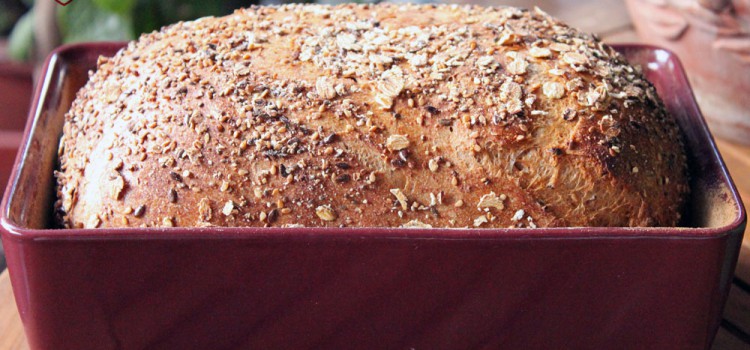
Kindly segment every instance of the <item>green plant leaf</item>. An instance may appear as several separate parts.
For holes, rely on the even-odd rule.
[[[93,0],[94,4],[96,4],[101,9],[116,13],[121,15],[130,16],[136,4],[136,0]]]
[[[138,0],[134,12],[138,14],[137,19],[133,21],[134,29],[135,36],[145,33],[151,32],[160,28],[163,22],[158,9],[158,3],[150,0]]]
[[[160,29],[161,27],[181,21],[192,20],[200,17],[221,15],[230,13],[233,8],[227,8],[227,0],[221,1],[189,0],[137,0],[134,12],[134,17],[133,22],[136,35],[149,32]]]
[[[91,0],[77,0],[58,10],[58,21],[61,32],[62,40],[65,43],[88,41],[123,41],[133,39],[132,20],[131,16],[125,16],[100,8]]]
[[[33,16],[33,11],[29,11],[21,17],[14,27],[11,33],[8,45],[8,53],[10,57],[16,60],[24,61],[30,59],[34,41]]]
[[[161,11],[166,21],[163,25],[170,24],[178,21],[191,20],[201,17],[208,16],[214,16],[223,14],[223,10],[222,1],[188,0],[165,0],[156,2],[161,6]]]

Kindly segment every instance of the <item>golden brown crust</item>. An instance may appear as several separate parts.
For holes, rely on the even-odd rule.
[[[151,226],[373,226],[492,227],[677,225],[687,192],[686,159],[677,126],[664,109],[652,86],[614,51],[596,39],[568,27],[538,11],[480,7],[352,4],[334,7],[311,5],[249,8],[227,16],[176,24],[140,38],[111,59],[103,59],[68,113],[61,142],[57,208],[64,226],[75,227]]]

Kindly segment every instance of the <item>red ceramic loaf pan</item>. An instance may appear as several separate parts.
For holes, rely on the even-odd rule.
[[[350,228],[197,228],[62,230],[50,227],[54,191],[52,175],[63,115],[100,55],[113,55],[122,44],[88,44],[61,48],[51,56],[34,102],[24,145],[2,205],[2,226],[13,289],[29,342],[33,349],[281,349],[304,348],[339,349],[458,349],[481,348],[534,349],[566,348],[581,349],[708,349],[717,330],[747,220],[740,199],[695,103],[679,61],[666,50],[641,46],[618,46],[631,61],[641,64],[685,132],[692,174],[692,196],[683,228],[444,229]]]

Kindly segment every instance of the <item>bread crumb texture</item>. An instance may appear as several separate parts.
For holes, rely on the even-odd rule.
[[[60,143],[56,214],[64,227],[258,226],[419,227],[676,226],[688,192],[686,158],[678,127],[642,73],[595,37],[575,30],[538,10],[528,11],[514,8],[443,5],[339,5],[292,5],[245,8],[225,17],[178,23],[141,37],[111,58],[102,58],[65,117],[64,133]]]

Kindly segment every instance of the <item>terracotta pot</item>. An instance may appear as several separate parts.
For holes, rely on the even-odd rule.
[[[677,54],[685,66],[698,101],[713,132],[718,136],[746,144],[750,144],[750,60],[750,0],[625,0],[639,36],[646,42],[669,48]]]

